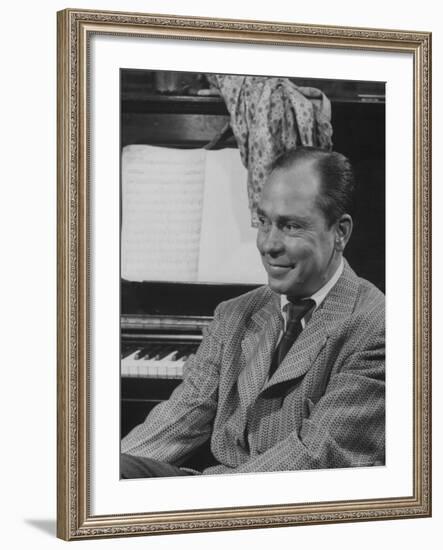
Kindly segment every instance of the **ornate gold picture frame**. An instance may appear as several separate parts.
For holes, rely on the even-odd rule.
[[[430,269],[431,255],[431,33],[422,32],[319,26],[270,22],[223,20],[188,17],[68,9],[58,13],[58,251],[58,513],[58,536],[66,540],[120,536],[194,532],[356,521],[426,517],[431,515],[431,352],[431,273]],[[94,218],[100,206],[95,200],[92,184],[95,167],[91,161],[91,150],[97,147],[91,130],[95,122],[91,105],[91,91],[98,67],[91,61],[92,40],[97,36],[112,40],[118,38],[135,41],[149,40],[158,49],[168,41],[190,41],[205,49],[215,45],[247,45],[253,48],[285,48],[285,52],[299,48],[312,49],[318,52],[343,51],[362,56],[377,53],[380,57],[400,54],[409,59],[412,78],[410,85],[411,107],[411,155],[405,161],[411,165],[411,183],[402,182],[410,197],[411,233],[405,233],[403,244],[412,258],[408,266],[412,283],[411,294],[405,297],[411,312],[411,332],[404,335],[411,367],[405,371],[410,387],[411,428],[409,435],[412,445],[407,476],[410,490],[405,493],[348,499],[312,499],[300,501],[297,495],[283,502],[267,497],[265,482],[261,500],[245,505],[193,506],[166,509],[154,500],[149,506],[132,511],[117,509],[104,513],[94,509],[95,498],[93,484],[99,466],[91,458],[91,442],[96,436],[96,415],[91,387],[96,386],[91,357],[95,341],[92,335],[96,318],[93,309],[94,289],[91,282],[91,266],[98,248],[90,244],[94,233]],[[117,359],[114,372],[110,367],[109,377],[119,377]],[[394,279],[402,276],[391,264]],[[392,147],[387,153],[387,162],[393,152]],[[316,472],[310,472],[311,479],[315,481]],[[396,214],[387,210],[387,218]]]

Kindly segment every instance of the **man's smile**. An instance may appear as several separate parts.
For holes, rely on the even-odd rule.
[[[295,268],[295,264],[284,263],[280,262],[271,262],[265,259],[264,260],[266,269],[270,274],[275,275],[280,275],[285,273]]]

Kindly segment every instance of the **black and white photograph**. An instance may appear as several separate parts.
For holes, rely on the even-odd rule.
[[[385,466],[385,132],[386,82],[281,76],[222,74],[122,68],[120,72],[120,353],[120,479],[374,467]]]

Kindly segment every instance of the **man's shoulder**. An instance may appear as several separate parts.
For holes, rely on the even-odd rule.
[[[383,292],[370,281],[356,274],[345,259],[343,272],[337,284],[331,293],[336,302],[338,301],[352,307],[353,311],[357,311],[363,309],[380,309],[384,311],[385,303],[385,296]]]
[[[270,289],[268,285],[264,285],[231,299],[221,302],[217,309],[220,313],[225,315],[228,314],[241,312],[246,314],[256,312],[270,302],[276,300],[276,294]]]
[[[362,334],[366,334],[368,339],[375,339],[380,338],[384,340],[385,324],[385,294],[371,282],[361,277],[355,275],[356,289],[353,306],[350,313],[348,329],[348,335],[350,338],[352,334],[361,336]]]
[[[334,334],[338,339],[339,345],[345,350],[355,349],[360,350],[373,346],[382,348],[385,340],[385,296],[373,283],[357,275],[346,262],[345,268],[341,277],[327,298],[322,308],[323,317],[327,331],[330,335]]]
[[[383,292],[371,282],[361,277],[358,277],[359,289],[356,302],[356,310],[377,310],[384,315],[385,307],[385,296]]]
[[[345,330],[352,329],[356,334],[360,333],[375,332],[380,333],[384,332],[385,318],[385,295],[374,284],[356,274],[346,261],[343,272],[337,283],[328,296],[323,307],[324,318],[331,327],[349,327]]]

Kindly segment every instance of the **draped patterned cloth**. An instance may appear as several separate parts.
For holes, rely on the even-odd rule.
[[[275,159],[286,151],[300,145],[321,147],[327,149],[332,149],[331,105],[329,100],[320,90],[309,87],[299,87],[287,78],[267,77],[253,77],[229,75],[207,75],[210,83],[219,90],[229,111],[231,124],[240,152],[243,164],[248,170],[248,195],[253,227],[257,225],[256,209],[263,184]]]

